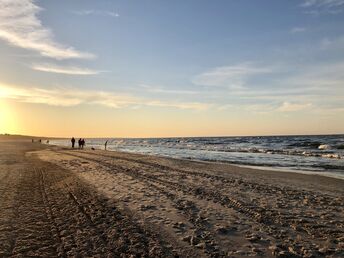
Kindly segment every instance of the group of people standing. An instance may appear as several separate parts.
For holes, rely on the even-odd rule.
[[[79,149],[83,149],[85,145],[85,139],[80,138],[78,141],[78,147]],[[72,148],[75,148],[75,143],[76,141],[74,137],[72,137],[71,141],[72,145]]]

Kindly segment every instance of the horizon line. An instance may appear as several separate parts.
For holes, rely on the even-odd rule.
[[[171,136],[149,137],[103,137],[97,136],[99,137],[82,137],[80,138],[93,139],[160,139],[167,138],[171,139],[176,138],[225,138],[246,137],[278,137],[299,136],[325,136],[344,135],[344,133],[322,133],[318,134],[281,134],[259,135],[229,135],[201,136]],[[1,133],[0,136],[7,136],[28,137],[40,138],[59,139],[69,139],[74,136],[67,137],[51,136],[43,136],[27,135],[17,134]],[[75,137],[78,138],[80,137]]]

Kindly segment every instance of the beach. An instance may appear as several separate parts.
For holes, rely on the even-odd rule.
[[[87,148],[83,150],[47,145],[20,138],[16,139],[0,139],[0,257],[57,257],[221,257],[344,257],[344,180],[324,176],[251,169],[223,163],[194,161],[112,151],[94,150]]]

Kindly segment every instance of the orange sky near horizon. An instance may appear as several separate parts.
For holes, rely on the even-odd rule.
[[[203,111],[177,110],[147,108],[135,109],[111,109],[103,107],[84,105],[69,107],[48,106],[43,104],[21,103],[9,100],[0,100],[0,133],[4,133],[50,137],[111,137],[115,138],[138,137],[163,137],[220,136],[267,135],[308,134],[325,134],[342,133],[339,128],[343,128],[343,121],[334,116],[325,116],[309,117],[306,122],[304,115],[300,113],[298,117],[285,115],[273,114],[253,114],[249,112],[243,113],[214,111],[210,110]],[[332,127],[337,124],[338,128]],[[326,126],[331,125],[332,129]]]

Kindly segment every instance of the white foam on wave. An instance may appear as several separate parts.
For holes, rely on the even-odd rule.
[[[258,166],[244,165],[232,164],[235,166],[246,168],[250,168],[260,170],[270,171],[286,173],[296,173],[310,175],[315,175],[322,176],[339,179],[344,180],[344,174],[339,172],[324,172],[318,171],[320,172],[314,171],[296,170],[280,167],[266,167]]]
[[[319,145],[318,147],[319,148],[317,149],[324,150],[330,149],[330,146],[326,144],[321,144],[323,145]]]
[[[323,154],[322,157],[326,158],[330,158],[341,159],[341,156],[337,154]]]

